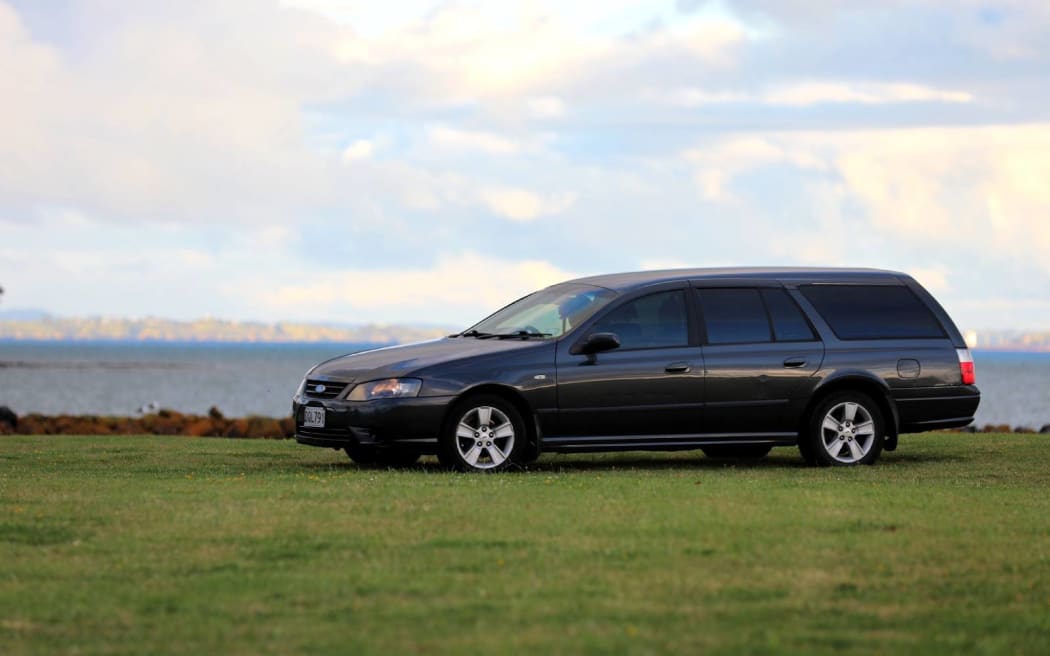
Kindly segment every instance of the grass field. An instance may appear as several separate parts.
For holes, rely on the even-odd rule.
[[[0,437],[0,653],[417,653],[511,652],[594,653],[1049,653],[1050,649],[1050,435],[909,435],[874,468],[805,469],[794,450],[778,449],[758,464],[718,463],[695,453],[544,457],[527,472],[488,476],[448,474],[429,461],[405,471],[360,470],[339,453],[278,441],[175,438]]]

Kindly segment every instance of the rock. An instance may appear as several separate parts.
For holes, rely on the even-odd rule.
[[[211,419],[198,419],[183,427],[182,434],[195,437],[207,437],[214,436],[216,433],[214,425]]]
[[[982,432],[987,433],[1011,433],[1011,426],[1004,424],[999,425],[986,425],[982,430]]]
[[[18,427],[18,418],[15,412],[6,406],[0,406],[0,423],[8,426],[12,432]]]
[[[246,437],[253,438],[268,438],[273,439],[282,437],[282,430],[277,420],[271,418],[254,416],[248,418],[248,429],[246,432]]]

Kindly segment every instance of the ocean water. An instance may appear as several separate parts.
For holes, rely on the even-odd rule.
[[[134,415],[137,409],[152,403],[182,412],[204,414],[213,404],[228,416],[262,415],[280,417],[290,412],[290,400],[306,370],[321,360],[372,347],[366,344],[215,344],[8,342],[0,342],[0,405],[10,406],[16,413]],[[1050,353],[975,352],[978,386],[983,393],[975,424],[1001,424],[1039,428],[1050,423]]]
[[[291,400],[306,370],[322,360],[372,347],[366,344],[227,344],[104,342],[6,342],[0,342],[0,405],[7,405],[17,413],[134,415],[136,410],[152,403],[185,413],[204,414],[214,405],[229,417],[259,415],[276,417],[290,414]]]

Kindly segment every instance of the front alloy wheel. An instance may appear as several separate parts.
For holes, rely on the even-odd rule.
[[[458,405],[451,414],[451,419],[442,436],[440,458],[446,466],[463,471],[496,471],[504,469],[520,459],[526,440],[523,422],[519,413],[512,405],[500,397],[490,396],[479,396]]]
[[[858,392],[846,392],[833,395],[818,405],[811,417],[808,439],[808,443],[799,447],[809,464],[843,466],[874,463],[881,452],[884,440],[883,421],[878,407],[872,399]]]

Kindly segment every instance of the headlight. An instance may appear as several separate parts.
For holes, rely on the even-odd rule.
[[[421,387],[422,381],[418,379],[406,378],[402,379],[384,379],[360,384],[354,387],[347,398],[351,401],[365,401],[382,398],[407,397],[414,397],[418,395]]]

